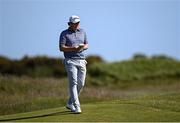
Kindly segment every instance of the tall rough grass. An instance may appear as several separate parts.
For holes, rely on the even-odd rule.
[[[34,109],[40,109],[49,107],[53,107],[58,105],[62,105],[63,102],[67,97],[66,82],[62,80],[50,78],[35,78],[25,77],[5,76],[0,76],[0,114],[6,114],[16,112],[23,112],[30,111]]]

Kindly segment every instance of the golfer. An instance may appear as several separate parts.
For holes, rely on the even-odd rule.
[[[80,105],[79,97],[78,97],[82,89],[85,84],[86,70],[86,65],[87,63],[85,59],[84,50],[88,49],[88,44],[86,34],[84,30],[80,28],[80,19],[78,16],[74,15],[72,15],[69,19],[68,26],[69,24],[69,28],[61,32],[59,41],[59,45],[60,51],[64,52],[64,56],[65,58],[63,62],[65,66],[67,73],[69,81],[69,96],[70,96],[66,106],[66,108],[70,109],[73,113],[82,113]]]

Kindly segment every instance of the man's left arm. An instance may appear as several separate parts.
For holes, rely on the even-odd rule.
[[[87,36],[85,31],[84,33],[85,36],[84,41],[84,45],[83,50],[87,50],[89,46],[88,45]]]

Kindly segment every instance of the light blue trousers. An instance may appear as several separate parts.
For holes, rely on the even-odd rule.
[[[71,105],[77,106],[81,107],[80,106],[79,96],[82,89],[85,84],[86,72],[86,64],[87,64],[86,60],[80,59],[64,59],[64,62],[66,70],[68,75],[69,83],[69,91],[70,97],[68,101],[68,104]]]

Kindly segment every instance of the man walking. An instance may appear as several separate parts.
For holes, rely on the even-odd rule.
[[[74,15],[72,15],[69,19],[68,26],[69,24],[69,28],[61,32],[61,33],[59,41],[59,45],[60,51],[64,52],[64,56],[65,58],[63,63],[64,63],[68,75],[69,83],[69,91],[70,97],[67,103],[66,108],[70,109],[73,113],[81,113],[80,101],[79,100],[79,95],[85,83],[86,71],[86,65],[87,63],[85,59],[84,50],[88,49],[88,44],[86,34],[84,30],[80,28],[80,19],[78,16]]]

